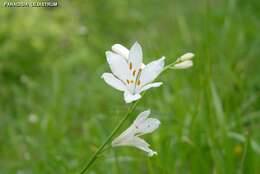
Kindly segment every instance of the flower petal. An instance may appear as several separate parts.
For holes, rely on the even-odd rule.
[[[154,87],[158,87],[162,85],[164,83],[160,82],[154,82],[156,83],[151,83],[146,85],[141,88],[140,93]]]
[[[143,69],[146,65],[143,63],[141,65],[141,69]]]
[[[129,56],[129,63],[133,64],[132,65],[132,68],[135,70],[139,70],[141,67],[143,60],[142,50],[141,45],[137,42],[136,41],[130,49]]]
[[[125,82],[128,78],[130,73],[128,67],[128,65],[125,59],[121,56],[110,51],[107,51],[106,53],[107,61],[113,74],[121,80]]]
[[[131,141],[130,141],[128,145],[131,146],[133,146],[148,153],[148,157],[149,155],[150,157],[154,155],[158,155],[156,154],[158,153],[149,148],[150,145],[144,140],[138,137],[133,137]]]
[[[103,73],[102,77],[106,83],[113,87],[114,88],[121,91],[125,91],[126,89],[126,88],[125,84],[114,76],[113,74],[109,73]]]
[[[159,127],[160,123],[161,122],[157,119],[153,118],[149,118],[147,119],[139,125],[137,126],[136,127],[137,131],[136,129],[137,136],[140,136],[145,134],[150,133],[154,131]]]
[[[112,51],[113,51],[118,54],[125,58],[127,60],[128,60],[129,52],[129,50],[127,48],[120,44],[114,44],[112,47]]]
[[[125,91],[124,94],[124,99],[126,103],[130,103],[137,100],[141,98],[141,95],[138,93],[134,95],[129,92],[130,91]]]
[[[134,130],[133,132],[134,128],[131,126],[127,129],[116,138],[113,140],[111,144],[113,148],[114,147],[119,146],[126,145],[128,144],[130,139],[132,139],[133,136],[134,138]]]
[[[163,57],[159,59],[151,62],[151,63],[148,64],[144,67],[140,76],[140,81],[142,86],[146,85],[146,84],[150,83],[155,80],[158,75],[160,74],[164,67],[164,61],[165,57]]]
[[[144,111],[139,114],[133,123],[134,126],[138,126],[144,121],[147,119],[151,112],[150,108],[149,110]]]

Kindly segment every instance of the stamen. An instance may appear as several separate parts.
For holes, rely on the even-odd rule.
[[[139,86],[141,82],[140,81],[139,79],[137,82],[138,87]]]
[[[129,68],[131,71],[132,69],[132,63],[130,61]]]
[[[130,84],[130,82],[127,78],[126,82],[127,80],[127,84]]]
[[[133,79],[132,81],[131,79],[130,83],[134,83]]]
[[[133,76],[135,76],[136,72],[136,70],[133,71]]]

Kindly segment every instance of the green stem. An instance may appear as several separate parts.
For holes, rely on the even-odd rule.
[[[80,174],[84,174],[95,161],[100,153],[101,153],[104,148],[111,140],[116,133],[121,127],[128,118],[132,112],[133,112],[137,105],[138,101],[134,102],[129,108],[128,111],[123,118],[119,123],[114,129],[103,144],[101,145],[92,157],[86,165],[84,169],[82,170]]]
[[[171,63],[164,67],[164,68],[160,74],[160,75],[165,72],[165,71],[169,69],[173,66],[178,63],[180,63],[178,60],[177,58],[177,60],[172,63]]]

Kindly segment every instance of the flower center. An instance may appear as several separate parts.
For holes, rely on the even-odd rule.
[[[132,76],[131,78],[126,80],[126,82],[128,85],[133,84],[134,84],[134,89],[133,93],[135,90],[136,86],[140,86],[141,85],[140,76],[142,70],[141,68],[139,69],[133,69],[133,65],[132,62],[129,62],[129,67],[128,67],[132,75]]]

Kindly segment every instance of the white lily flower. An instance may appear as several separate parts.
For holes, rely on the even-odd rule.
[[[112,73],[105,73],[101,76],[105,81],[108,84],[116,89],[124,92],[124,99],[126,103],[130,103],[141,98],[140,93],[144,91],[153,87],[159,87],[163,82],[158,82],[152,83],[162,71],[164,67],[164,57],[157,60],[153,61],[146,65],[143,64],[143,58],[142,49],[139,43],[135,42],[129,50],[120,44],[116,44],[112,46],[112,51],[107,51],[106,54],[107,61],[111,69]]]
[[[130,127],[123,132],[123,133],[113,140],[111,144],[113,146],[111,147],[124,146],[130,146],[135,147],[148,153],[148,156],[158,155],[156,154],[158,153],[149,148],[150,145],[144,140],[140,138],[140,136],[146,134],[151,133],[156,130],[159,126],[160,125],[160,121],[158,119],[152,118],[148,118],[148,117],[150,114],[150,110],[146,110],[138,115],[137,117]]]

